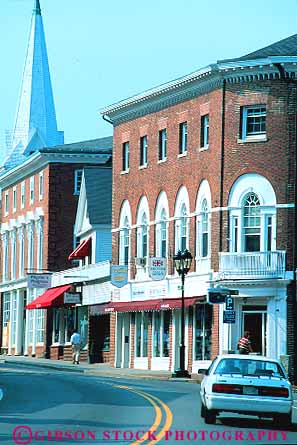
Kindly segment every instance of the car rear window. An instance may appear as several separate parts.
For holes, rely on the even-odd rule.
[[[283,371],[278,363],[267,361],[256,360],[250,359],[243,359],[225,358],[225,359],[220,360],[213,374],[236,374],[258,376],[281,377],[285,378]]]

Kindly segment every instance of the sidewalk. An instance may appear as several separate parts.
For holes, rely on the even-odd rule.
[[[124,368],[114,368],[106,363],[99,364],[101,363],[92,364],[84,363],[77,365],[61,360],[53,360],[20,356],[14,356],[0,355],[0,367],[2,363],[15,364],[48,368],[56,370],[72,372],[77,372],[86,374],[117,378],[123,378],[153,380],[162,380],[179,381],[196,383],[200,381],[200,379],[197,374],[193,374],[191,379],[183,378],[173,378],[171,372],[167,371],[162,371],[144,370]]]

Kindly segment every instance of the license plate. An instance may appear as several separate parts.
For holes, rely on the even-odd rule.
[[[243,386],[243,394],[248,395],[258,395],[259,391],[258,393],[258,388],[250,386]]]

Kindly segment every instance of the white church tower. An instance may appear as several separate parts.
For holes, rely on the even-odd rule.
[[[2,165],[5,169],[9,169],[23,162],[30,154],[43,147],[48,147],[64,143],[64,133],[57,130],[57,125],[54,101],[51,82],[43,24],[39,0],[34,0],[35,4],[33,11],[30,34],[22,81],[21,91],[18,103],[14,128],[11,139],[11,145],[6,157]]]

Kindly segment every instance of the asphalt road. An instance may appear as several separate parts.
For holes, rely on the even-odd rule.
[[[133,379],[126,380],[50,370],[43,368],[5,364],[0,367],[0,386],[3,390],[3,398],[0,402],[0,442],[5,445],[22,444],[51,444],[55,443],[86,444],[150,445],[157,444],[167,445],[198,444],[274,444],[297,444],[297,424],[293,426],[289,432],[273,426],[270,420],[262,420],[229,414],[218,418],[216,425],[205,425],[199,414],[200,410],[199,385],[195,383],[168,381],[148,381]],[[294,409],[294,419],[297,423],[297,409]]]

